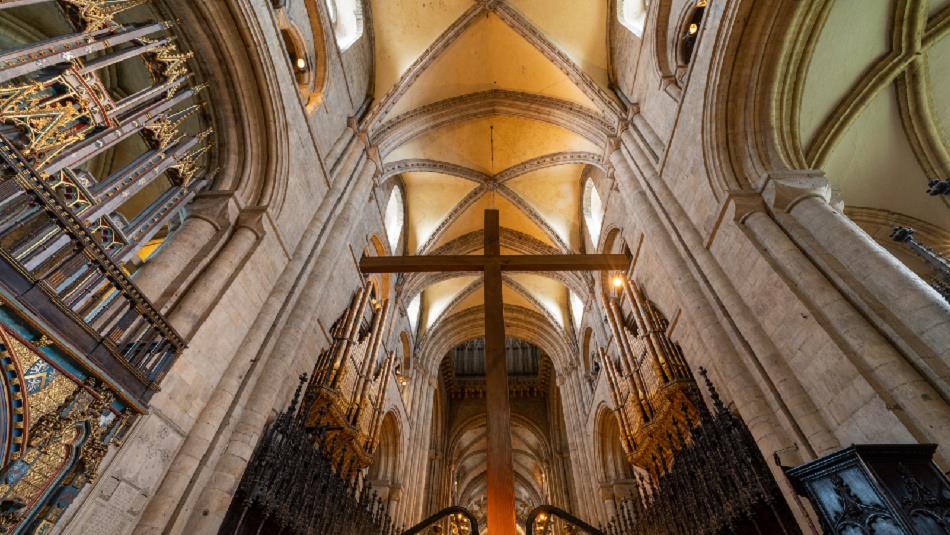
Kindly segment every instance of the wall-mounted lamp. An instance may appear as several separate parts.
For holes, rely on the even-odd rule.
[[[623,294],[623,289],[626,282],[624,276],[620,273],[616,273],[610,277],[610,287],[611,297],[614,299],[620,299]]]

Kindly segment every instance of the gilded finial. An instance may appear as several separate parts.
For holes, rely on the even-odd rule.
[[[150,0],[61,0],[74,10],[73,16],[82,24],[84,31],[88,33],[97,31],[115,25],[114,19],[118,14],[148,2]]]

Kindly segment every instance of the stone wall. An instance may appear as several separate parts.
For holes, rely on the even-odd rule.
[[[221,220],[217,230],[193,234],[193,240],[173,238],[165,249],[166,261],[145,272],[154,275],[157,289],[169,300],[166,306],[180,331],[190,333],[188,348],[169,373],[148,414],[140,418],[121,450],[104,464],[99,481],[88,489],[57,527],[61,532],[128,533],[215,533],[264,422],[287,402],[298,373],[311,370],[315,357],[328,342],[326,332],[361,283],[355,263],[372,234],[382,235],[381,209],[370,191],[375,167],[349,125],[367,98],[371,68],[371,36],[368,32],[343,54],[331,44],[327,48],[327,79],[321,106],[308,111],[299,97],[270,2],[238,1],[230,3],[232,19],[217,20],[217,24],[233,23],[242,28],[243,42],[232,32],[232,41],[219,39],[215,47],[240,51],[254,76],[264,81],[268,93],[256,96],[275,107],[280,139],[232,139],[242,146],[222,146],[221,151],[260,151],[260,145],[271,143],[279,148],[249,181],[281,184],[267,204],[256,208],[234,192],[215,216]],[[210,237],[218,241],[209,257],[194,258],[197,246]],[[406,409],[391,402],[389,407],[405,422]],[[182,16],[188,23],[192,10],[181,4]],[[182,286],[181,291],[165,292],[172,283]]]
[[[666,69],[677,18],[690,2],[656,2],[642,40],[617,23],[611,23],[612,80],[630,103],[630,116],[611,159],[611,180],[597,185],[610,191],[602,234],[616,227],[637,258],[632,275],[669,319],[676,318],[672,338],[681,345],[692,368],[707,367],[724,398],[737,409],[752,430],[767,460],[777,451],[785,464],[795,465],[853,443],[939,443],[937,462],[945,470],[950,467],[946,340],[936,338],[950,323],[950,309],[931,289],[854,224],[830,200],[830,189],[820,170],[791,169],[764,133],[776,118],[759,109],[760,115],[740,118],[753,126],[735,130],[711,105],[719,99],[729,104],[775,100],[770,75],[753,70],[777,67],[764,59],[784,48],[783,27],[764,31],[780,11],[784,29],[794,27],[795,9],[807,10],[806,3],[773,5],[768,16],[750,2],[711,2],[693,61],[681,77]],[[578,367],[560,381],[568,425],[571,460],[576,473],[599,474],[596,450],[598,406],[612,406],[603,376],[591,390]],[[592,518],[606,518],[610,496],[599,494],[598,481],[575,478],[576,510]],[[596,328],[602,321],[602,305],[596,298],[581,327],[594,326],[596,343],[613,350],[609,336]],[[727,58],[741,75],[760,78],[727,84],[720,79]],[[721,152],[729,147],[734,161],[723,161]],[[741,39],[742,53],[732,50]]]

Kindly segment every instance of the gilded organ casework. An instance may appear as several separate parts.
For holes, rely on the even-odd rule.
[[[372,462],[382,423],[387,381],[394,370],[396,352],[380,353],[387,318],[391,311],[391,301],[377,297],[376,286],[371,282],[358,290],[346,312],[338,319],[331,330],[333,344],[321,353],[308,386],[303,406],[306,428],[325,428],[329,440],[325,444],[333,444],[330,456],[355,469],[367,468]]]
[[[86,484],[94,480],[106,455],[135,414],[140,414],[186,343],[137,284],[137,269],[180,225],[189,202],[209,184],[206,168],[213,145],[213,134],[184,42],[159,8],[144,0],[0,0],[0,23],[29,31],[7,33],[0,37],[0,354],[4,373],[0,397],[0,533],[47,533]]]

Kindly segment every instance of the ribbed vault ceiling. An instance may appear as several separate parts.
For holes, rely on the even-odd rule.
[[[584,252],[581,210],[583,181],[590,166],[603,167],[606,141],[616,130],[618,105],[606,91],[608,0],[587,0],[582,7],[574,0],[372,0],[376,56],[375,103],[366,120],[371,140],[378,148],[385,167],[384,178],[403,185],[407,207],[405,254],[438,254],[462,249],[464,254],[481,254],[481,249],[470,247],[474,235],[480,239],[485,208],[498,208],[504,236],[503,253]],[[419,294],[421,305],[418,337],[422,338],[449,317],[481,317],[468,313],[483,306],[481,278],[475,274],[452,276],[427,275],[407,277],[403,286],[404,302]],[[537,313],[573,341],[568,283],[582,292],[584,276],[557,274],[509,274],[505,279],[504,302]]]
[[[802,153],[800,165],[823,169],[849,208],[884,210],[913,217],[950,231],[950,206],[946,198],[926,196],[927,180],[944,178],[950,174],[950,94],[945,87],[950,78],[950,3],[946,0],[911,2],[889,1],[867,2],[824,2],[810,37],[814,42],[801,92],[798,132]],[[932,243],[939,249],[946,249],[950,243]]]

